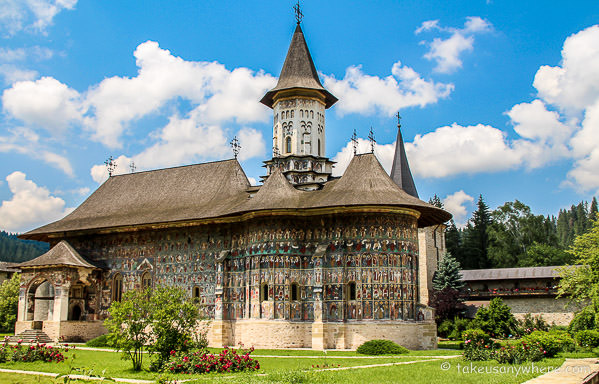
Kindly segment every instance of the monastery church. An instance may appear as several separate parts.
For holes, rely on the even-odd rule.
[[[106,332],[102,324],[111,302],[120,300],[124,291],[162,285],[179,286],[201,303],[201,312],[210,320],[208,337],[211,347],[242,344],[264,348],[306,347],[316,349],[353,349],[369,339],[386,338],[412,349],[436,348],[436,329],[431,308],[427,305],[432,275],[445,251],[444,224],[452,215],[419,199],[406,157],[400,126],[391,176],[387,174],[373,153],[355,154],[342,177],[332,177],[333,162],[326,157],[325,115],[338,99],[322,86],[298,20],[277,85],[259,101],[273,110],[273,156],[265,162],[266,173],[261,186],[251,186],[237,159],[227,160],[112,176],[75,210],[62,219],[23,234],[21,238],[50,242],[51,250],[38,258],[18,265],[22,269],[16,335],[30,329],[56,340],[88,340]]]

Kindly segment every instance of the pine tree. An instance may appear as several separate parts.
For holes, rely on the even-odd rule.
[[[464,233],[463,242],[463,261],[462,265],[464,269],[475,269],[488,268],[490,265],[488,257],[488,253],[489,239],[487,229],[491,223],[491,219],[489,209],[481,194],[477,203],[477,210],[473,212],[473,216],[469,221]]]
[[[438,208],[444,208],[441,200],[438,195],[435,194],[432,198],[429,199],[429,204],[430,204]]]
[[[592,220],[597,220],[598,216],[598,205],[596,197],[593,197],[589,213],[589,219]],[[592,227],[592,225],[589,226]]]
[[[449,288],[459,290],[464,287],[464,283],[460,274],[460,263],[448,252],[442,259],[433,278],[433,289],[439,291]]]
[[[458,228],[457,228],[453,219],[451,219],[449,225],[446,230],[445,236],[446,240],[446,246],[447,252],[454,256],[459,262],[462,258],[462,253],[461,234]]]

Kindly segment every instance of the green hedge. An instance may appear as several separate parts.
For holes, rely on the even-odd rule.
[[[599,332],[595,330],[582,330],[575,333],[575,338],[578,345],[584,348],[592,349],[599,346]]]
[[[551,332],[539,331],[535,331],[523,337],[522,341],[529,344],[539,343],[546,352],[546,357],[553,357],[557,355],[557,353],[564,351],[572,351],[575,347],[573,339],[567,332],[556,330]]]
[[[364,343],[358,347],[357,352],[361,354],[370,355],[387,355],[391,354],[393,355],[409,353],[408,349],[405,348],[391,341],[387,340],[371,340]]]

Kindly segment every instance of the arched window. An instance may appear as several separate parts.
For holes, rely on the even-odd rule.
[[[313,119],[314,117],[314,111],[310,111],[311,118]]]
[[[117,273],[113,278],[112,291],[112,300],[120,302],[122,297],[123,287],[123,279],[121,274]]]
[[[198,286],[194,286],[192,290],[192,298],[194,302],[199,302],[200,300],[200,287]]]
[[[285,112],[286,118],[287,120],[289,117],[290,112],[288,111]]]
[[[291,153],[292,149],[290,148],[292,147],[291,142],[291,137],[287,137],[285,143],[285,147],[286,153]]]
[[[320,158],[321,154],[321,141],[322,140],[318,139],[318,155]]]
[[[291,118],[294,118],[294,110],[291,110]]]
[[[303,118],[304,116],[304,111],[300,109],[300,118]]]
[[[146,271],[145,271],[142,276],[141,281],[141,286],[143,290],[147,289],[152,287],[152,278],[150,272]]]
[[[356,300],[356,283],[354,282],[350,282],[348,283],[347,292],[347,296],[350,301]]]
[[[299,284],[295,282],[293,283],[292,283],[290,288],[291,290],[291,299],[292,301],[296,301],[299,300],[300,295],[299,294]]]
[[[269,297],[268,289],[268,285],[267,283],[263,283],[261,287],[260,297],[261,301],[268,301]]]

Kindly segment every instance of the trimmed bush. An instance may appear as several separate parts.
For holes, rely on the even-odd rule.
[[[557,355],[557,353],[564,351],[571,351],[574,347],[574,340],[566,332],[560,331],[549,332],[539,331],[535,331],[524,337],[523,336],[522,341],[531,345],[538,343],[546,353],[546,357],[553,357]]]
[[[409,350],[389,340],[371,340],[364,343],[358,347],[357,352],[361,354],[370,355],[391,355],[404,354],[409,352]]]
[[[511,312],[510,307],[503,303],[502,298],[493,298],[490,302],[488,307],[482,307],[478,310],[472,323],[474,327],[481,329],[490,335],[497,338],[506,337],[510,337],[516,334],[518,326],[516,320]]]
[[[575,338],[578,345],[584,348],[592,349],[599,346],[599,332],[595,330],[581,330],[575,334]]]
[[[88,342],[85,343],[86,346],[91,347],[106,347],[111,346],[109,342],[108,336],[109,335],[105,334],[88,341]]]

